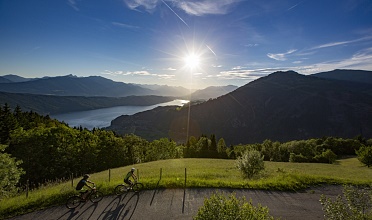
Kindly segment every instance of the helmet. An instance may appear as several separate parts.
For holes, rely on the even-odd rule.
[[[83,178],[84,177],[85,178],[89,178],[91,176],[88,174],[84,174]]]
[[[135,172],[135,168],[131,168],[132,173],[134,170]]]

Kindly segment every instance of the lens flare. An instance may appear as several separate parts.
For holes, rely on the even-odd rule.
[[[199,56],[195,54],[190,54],[185,57],[184,58],[185,67],[192,69],[194,69],[198,67],[200,63],[200,56]]]

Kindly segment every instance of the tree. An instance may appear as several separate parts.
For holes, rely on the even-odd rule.
[[[332,164],[333,163],[336,161],[337,157],[337,155],[329,149],[328,149],[324,152],[322,152],[321,156],[328,160],[328,163]]]
[[[24,172],[21,168],[17,167],[23,162],[18,160],[18,161],[14,158],[12,158],[10,154],[4,153],[4,151],[6,147],[6,145],[0,145],[0,198],[5,197],[10,195],[14,192],[16,191],[16,186],[20,178],[20,177]]]
[[[240,220],[253,219],[268,220],[275,219],[269,215],[269,209],[258,204],[257,207],[253,206],[252,201],[246,202],[245,197],[239,198],[241,199],[236,198],[234,194],[230,194],[227,199],[227,197],[220,193],[216,192],[211,197],[204,200],[204,206],[200,207],[197,214],[193,219],[196,220],[213,220],[217,219],[232,220]]]
[[[226,159],[228,158],[227,151],[227,147],[225,142],[223,138],[220,138],[217,145],[217,151],[220,159],[221,158]]]
[[[320,201],[323,207],[324,212],[327,219],[334,220],[363,220],[372,219],[372,192],[371,188],[363,188],[345,185],[343,191],[343,197],[340,195],[335,198],[335,200],[332,200],[323,195],[321,196]]]
[[[210,143],[209,149],[210,153],[210,157],[213,158],[218,158],[218,152],[216,140],[216,137],[213,133],[210,138],[211,142]]]
[[[236,159],[237,167],[242,173],[246,178],[251,178],[259,173],[264,170],[264,157],[263,155],[262,157],[260,152],[256,150],[248,150],[250,151],[246,151],[241,157],[238,157],[237,161]]]
[[[181,157],[181,149],[177,146],[176,142],[173,141],[166,138],[162,138],[159,140],[155,140],[149,144],[148,148],[146,150],[146,162],[151,161],[161,160],[179,158]]]
[[[364,145],[358,149],[356,152],[359,161],[364,164],[368,167],[372,166],[372,146],[364,146]]]
[[[17,128],[18,124],[16,119],[11,111],[11,110],[8,104],[6,103],[4,106],[3,110],[0,113],[0,144],[5,144],[9,143],[10,139],[10,135],[11,131]],[[1,110],[1,105],[0,108]]]

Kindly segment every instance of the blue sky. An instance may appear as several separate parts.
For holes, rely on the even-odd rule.
[[[29,78],[48,76],[59,76],[71,74],[81,77],[88,76],[101,76],[117,81],[128,83],[169,85],[190,88],[204,88],[208,86],[233,85],[241,86],[253,80],[279,70],[293,70],[305,75],[335,69],[353,69],[372,70],[372,0],[197,0],[30,0],[0,0],[0,75],[13,74]],[[188,56],[194,63],[186,62]]]

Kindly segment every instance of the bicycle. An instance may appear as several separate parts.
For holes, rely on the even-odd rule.
[[[84,192],[80,192],[80,195],[76,195],[69,197],[66,203],[66,207],[69,209],[73,209],[79,206],[81,203],[86,201],[89,200],[93,203],[97,203],[103,199],[103,193],[97,190],[95,186],[93,186],[93,190],[92,188],[89,193],[86,198],[87,199],[83,199],[82,196]]]
[[[136,193],[140,191],[144,188],[143,184],[139,182],[138,183],[136,179],[134,183],[132,186],[130,186],[124,183],[116,186],[114,191],[116,195],[121,195],[130,191],[134,191]]]

